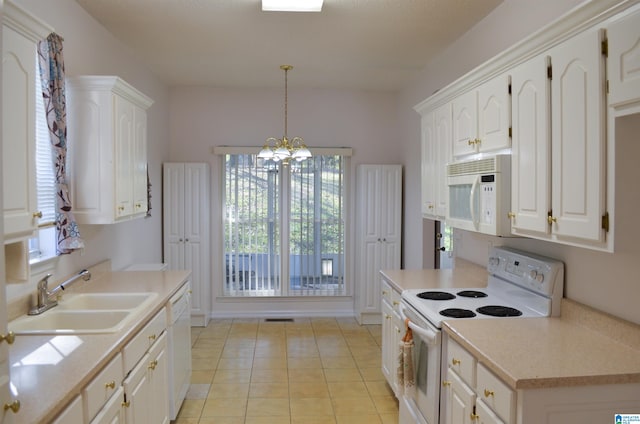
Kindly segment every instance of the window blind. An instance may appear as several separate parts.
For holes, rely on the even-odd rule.
[[[38,210],[44,215],[39,220],[39,227],[55,225],[55,175],[53,163],[53,155],[45,112],[44,101],[42,97],[42,91],[40,73],[36,62],[36,88],[35,92],[36,114],[36,173],[37,195],[37,202]]]

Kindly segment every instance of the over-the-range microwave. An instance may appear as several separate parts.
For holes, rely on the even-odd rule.
[[[511,236],[511,221],[508,215],[510,209],[511,187],[510,181],[511,157],[507,154],[498,154],[477,159],[458,161],[447,164],[448,203],[447,201],[446,221],[449,226],[466,230],[497,236]]]

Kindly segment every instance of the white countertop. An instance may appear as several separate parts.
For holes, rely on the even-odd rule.
[[[176,291],[190,276],[189,271],[129,271],[104,273],[78,287],[73,293],[88,292],[156,292],[158,296],[153,304],[141,314],[139,319],[127,325],[120,331],[113,333],[54,336],[50,335],[19,335],[10,349],[10,380],[15,392],[13,397],[21,402],[21,409],[14,417],[14,423],[40,423],[53,419],[81,390],[118,352],[165,304]]]

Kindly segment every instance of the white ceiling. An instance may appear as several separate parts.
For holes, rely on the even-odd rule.
[[[206,85],[224,87],[274,87],[283,85],[284,72],[279,69],[280,64],[290,64],[295,67],[289,74],[289,86],[398,90],[410,82],[429,60],[492,11],[503,0],[325,0],[321,13],[261,12],[260,0],[75,0],[89,13],[136,53],[168,85]]]

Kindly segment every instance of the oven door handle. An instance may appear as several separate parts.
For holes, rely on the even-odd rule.
[[[414,332],[418,334],[425,341],[427,345],[437,345],[438,341],[438,334],[432,330],[423,328],[419,326],[407,318],[406,314],[404,312],[405,309],[401,304],[399,310],[403,321],[407,322],[410,329]]]

